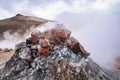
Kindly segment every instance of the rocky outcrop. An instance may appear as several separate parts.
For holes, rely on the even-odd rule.
[[[53,28],[53,29],[43,32],[34,32],[32,33],[30,38],[26,39],[26,42],[23,42],[16,45],[16,49],[14,54],[11,58],[11,59],[6,62],[5,66],[0,69],[0,80],[119,80],[119,75],[102,68],[91,60],[92,59],[88,58],[89,54],[83,47],[75,38],[70,36],[71,32],[69,30],[65,29]]]

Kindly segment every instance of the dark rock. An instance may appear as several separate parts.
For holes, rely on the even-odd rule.
[[[38,40],[38,38],[36,37],[31,37],[27,39],[26,40],[26,44],[36,44]]]

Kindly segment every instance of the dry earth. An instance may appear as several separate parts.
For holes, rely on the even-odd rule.
[[[8,51],[10,52],[6,52],[2,50],[0,52],[0,64],[6,61],[14,54],[14,50]]]

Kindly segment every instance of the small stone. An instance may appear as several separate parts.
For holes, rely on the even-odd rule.
[[[30,50],[30,49],[26,47],[27,48],[22,49],[20,53],[19,51],[19,55],[21,59],[26,60],[30,60],[31,59]]]
[[[47,57],[49,52],[49,48],[41,48],[40,47],[39,52],[40,57]]]
[[[37,49],[37,45],[33,45],[32,44],[31,49]]]
[[[50,46],[49,40],[47,39],[41,39],[40,38],[39,43],[41,46],[41,47],[45,48]]]
[[[58,66],[57,71],[59,74],[61,71],[61,70]]]
[[[66,41],[65,39],[64,45],[70,47],[71,45],[71,41],[72,40],[68,39]]]
[[[70,38],[71,42],[71,47],[73,52],[75,53],[79,53],[80,51],[79,44],[78,40],[77,40],[73,37]]]
[[[33,44],[37,43],[38,38],[36,37],[31,37],[27,39],[26,40],[26,44]]]
[[[76,72],[80,73],[78,72],[80,72],[80,68],[78,67],[76,67]]]
[[[15,45],[15,50],[17,50],[23,47],[26,47],[26,43],[25,42],[21,42],[21,43]]]

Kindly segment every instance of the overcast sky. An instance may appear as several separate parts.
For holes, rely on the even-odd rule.
[[[66,27],[70,29],[73,33],[72,35],[76,37],[85,48],[87,51],[91,53],[91,56],[89,56],[98,62],[96,63],[98,63],[103,66],[107,66],[111,65],[113,60],[115,56],[120,55],[120,0],[0,0],[0,19],[2,19],[10,17],[15,15],[18,13],[20,13],[24,15],[30,15],[47,19],[56,20],[66,25]]]

